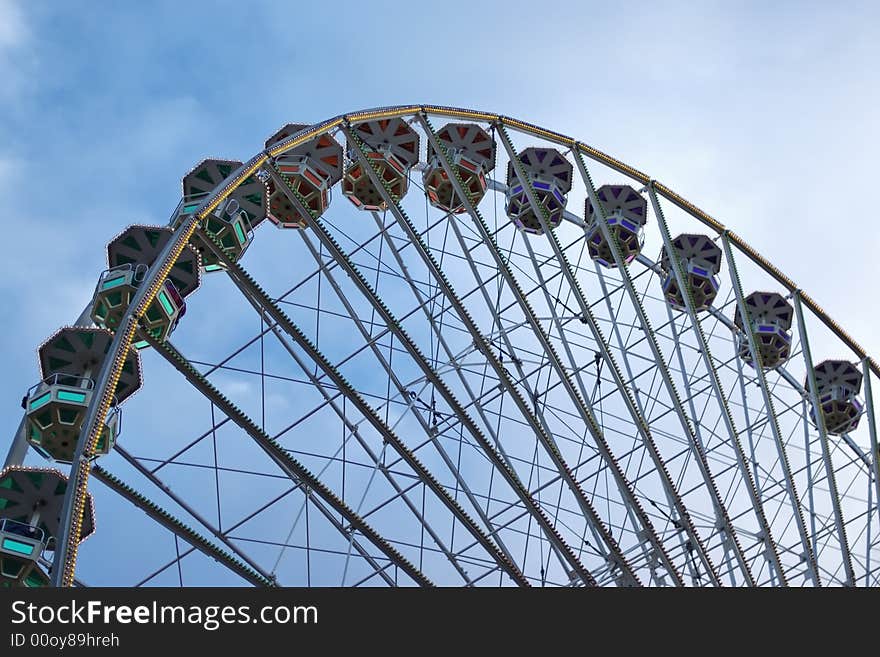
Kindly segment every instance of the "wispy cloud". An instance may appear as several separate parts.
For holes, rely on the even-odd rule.
[[[19,46],[26,42],[30,38],[30,33],[23,16],[18,0],[0,0],[0,53]]]
[[[21,93],[27,81],[26,69],[30,68],[32,63],[32,55],[26,51],[26,46],[30,44],[32,37],[32,33],[23,11],[21,3],[17,0],[0,0],[0,78],[3,82],[0,86],[0,99],[5,103],[14,102]]]

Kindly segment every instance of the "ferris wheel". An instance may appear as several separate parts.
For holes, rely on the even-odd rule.
[[[126,225],[108,242],[106,266],[81,316],[46,339],[38,349],[39,375],[23,400],[23,417],[0,477],[0,584],[7,586],[87,585],[428,586],[872,586],[880,584],[880,461],[871,388],[880,366],[805,293],[735,233],[655,179],[575,139],[506,116],[450,107],[414,105],[353,112],[312,125],[287,124],[251,160],[204,159],[183,177],[181,196],[168,222]]]

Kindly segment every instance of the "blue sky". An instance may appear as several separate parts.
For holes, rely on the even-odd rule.
[[[283,2],[64,2],[0,0],[0,195],[6,208],[7,245],[0,284],[7,311],[3,354],[7,372],[0,386],[1,429],[10,437],[19,423],[21,394],[38,379],[35,347],[61,325],[73,321],[88,299],[104,260],[105,243],[131,222],[164,223],[178,201],[181,175],[204,156],[248,158],[278,126],[289,121],[313,122],[348,111],[382,105],[426,102],[493,110],[571,134],[653,175],[735,230],[802,287],[876,357],[880,351],[873,303],[879,238],[872,195],[880,135],[876,113],[880,94],[875,63],[880,61],[880,8],[876,3],[700,2],[595,3],[455,2],[434,3],[346,2],[298,7]]]

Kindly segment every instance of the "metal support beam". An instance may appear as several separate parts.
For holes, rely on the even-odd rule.
[[[761,539],[767,548],[764,553],[775,569],[782,585],[787,585],[787,580],[771,530],[754,482],[745,453],[739,440],[738,435],[728,403],[716,369],[713,363],[710,348],[696,312],[691,292],[684,275],[681,261],[676,257],[669,230],[652,184],[648,183],[648,192],[654,212],[675,279],[683,298],[693,331],[697,339],[701,355],[722,413],[722,418],[728,431],[740,471],[747,485],[748,492],[762,531]]]
[[[728,236],[725,231],[721,238],[731,282],[754,366],[755,375],[762,393],[768,419],[785,479],[786,488],[801,542],[805,562],[814,585],[820,586],[818,566],[810,544],[800,501],[785,446],[784,438],[780,429],[773,401],[764,371],[760,352],[758,348],[736,264]]]
[[[611,330],[615,338],[616,344],[626,372],[627,378],[623,384],[631,388],[634,401],[639,414],[647,424],[648,413],[642,400],[639,389],[635,381],[636,377],[633,370],[627,348],[621,333],[620,322],[614,321]],[[611,303],[610,292],[603,273],[603,266],[595,261],[594,268],[602,293],[604,304],[608,312],[608,317],[614,317],[616,314]],[[692,577],[696,574],[694,566],[688,561]],[[672,509],[673,504],[671,499],[667,493],[667,501]],[[656,403],[658,401],[649,394],[648,398]],[[732,583],[736,583],[731,576]]]
[[[581,320],[587,324],[625,404],[627,410],[655,467],[667,497],[678,514],[685,531],[695,547],[710,580],[717,586],[721,585],[717,571],[709,556],[705,545],[698,533],[669,473],[668,469],[651,434],[647,421],[640,413],[629,389],[625,382],[609,345],[572,270],[571,266],[554,232],[548,224],[546,210],[540,203],[504,127],[500,126],[498,132],[509,158],[526,193],[532,210],[539,221],[581,313]],[[581,398],[573,387],[569,378],[564,371],[559,374],[587,425],[596,427],[600,451],[607,454],[610,461],[616,461],[591,410],[585,403],[586,394]],[[629,485],[622,470],[615,463],[614,472],[625,498]],[[647,522],[646,530],[653,531],[650,521],[636,498],[636,511],[643,523]],[[542,283],[543,278],[528,239],[524,239]],[[569,350],[569,359],[579,381],[581,377]],[[556,316],[556,322],[561,336],[564,329]],[[547,297],[548,307],[553,308],[551,300]],[[541,285],[547,295],[546,286]]]
[[[111,489],[146,513],[151,519],[189,543],[194,548],[225,566],[246,580],[257,586],[275,586],[274,579],[251,567],[216,546],[163,509],[140,494],[100,466],[95,465],[92,470],[96,478]]]
[[[696,458],[703,480],[711,494],[713,503],[720,528],[731,540],[733,550],[746,582],[751,586],[755,586],[755,581],[731,520],[711,471],[704,448],[684,409],[669,369],[635,286],[627,264],[623,258],[615,238],[609,228],[602,204],[598,198],[595,187],[577,148],[574,158],[592,204],[600,221],[599,226],[603,236],[609,245],[626,291],[630,299],[643,333],[647,340],[664,384],[685,435]]]
[[[855,576],[840,501],[824,418],[824,413],[820,404],[811,351],[803,312],[800,291],[795,291],[792,296],[797,320],[809,391],[822,451],[822,456],[825,469],[834,516],[836,530],[846,577],[846,586],[855,586]]]
[[[10,445],[4,464],[4,469],[14,465],[19,465],[23,462],[29,447],[27,440],[27,420],[25,415],[22,419]]]
[[[503,278],[516,298],[535,334],[541,342],[546,356],[556,363],[556,369],[564,379],[568,379],[559,363],[558,355],[540,325],[533,311],[500,252],[485,223],[461,182],[444,146],[438,139],[426,117],[420,114],[419,118],[431,144],[438,153],[443,155],[441,163],[457,195],[474,221],[493,257]],[[501,381],[505,384],[524,417],[535,427],[537,435],[563,474],[570,472],[556,446],[555,441],[548,430],[540,425],[517,391],[509,382],[509,376],[495,357],[490,347],[486,345],[482,350],[498,374]],[[593,526],[597,528],[603,527],[601,520],[595,513],[577,482],[573,479],[570,484],[586,514],[593,519]],[[654,544],[665,557],[665,565],[676,582],[681,584],[681,579],[658,539]],[[433,261],[429,254],[426,260],[430,265]]]
[[[504,343],[507,353],[511,355],[513,364],[518,378],[516,382],[524,387],[530,398],[535,399],[539,397],[536,387],[531,382],[534,378],[534,373],[527,373],[523,367],[521,359],[513,356],[517,351],[511,341],[509,335],[513,328],[502,328],[499,319],[498,324],[499,328],[498,334]],[[484,280],[472,258],[468,257],[467,262],[477,284],[477,288],[483,298],[489,312],[499,316],[503,314],[504,310],[498,308],[489,295],[488,290],[489,282]],[[548,435],[552,435],[542,407],[536,404],[532,411],[536,419]],[[456,218],[450,217],[452,230],[464,252],[469,252]],[[632,508],[624,497],[623,504],[627,514],[634,526],[637,522]],[[604,543],[601,536],[591,524],[590,529],[599,546],[600,550],[604,550]],[[528,317],[514,326],[518,327],[522,326],[531,327]],[[518,304],[514,301],[511,307]],[[552,480],[557,481],[559,476]],[[656,573],[651,572],[656,578]],[[540,371],[540,365],[536,371]],[[544,391],[549,392],[549,388]]]
[[[870,459],[872,470],[869,476],[873,476],[876,491],[875,496],[875,505],[879,521],[880,519],[880,446],[878,442],[876,420],[873,399],[871,377],[872,373],[867,359],[862,359],[862,366],[863,376],[865,387],[865,401],[866,413],[868,417],[868,425],[871,448],[871,455]]]
[[[274,576],[263,569],[219,530],[209,522],[178,495],[172,491],[170,487],[136,459],[117,443],[114,448],[117,453],[140,473],[156,486],[207,529],[242,561],[268,581],[274,581]]]
[[[400,380],[371,337],[365,326],[356,313],[335,277],[330,270],[324,267],[324,274],[364,338],[370,345],[375,356],[382,364],[401,396],[406,397],[408,390]],[[484,525],[500,548],[511,562],[515,560],[466,482],[439,441],[434,440],[433,444]],[[394,248],[393,241],[385,235],[386,241],[398,262],[409,285],[419,301],[421,310],[430,315],[426,305],[427,300],[422,296],[413,280],[407,274],[399,252]],[[427,436],[436,437],[436,427],[429,427],[422,413],[418,412],[414,404],[407,405]],[[299,231],[304,242],[319,266],[323,266],[318,253],[305,231]],[[442,334],[432,322],[432,327],[451,361],[455,359]],[[474,401],[474,396],[466,379],[459,368],[455,368],[465,389]],[[487,418],[483,417],[485,425],[492,432]],[[378,216],[373,218],[379,223]],[[477,409],[482,414],[482,409]]]

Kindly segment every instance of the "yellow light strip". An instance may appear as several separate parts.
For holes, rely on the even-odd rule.
[[[63,566],[61,585],[69,588],[73,584],[84,510],[88,479],[90,474],[89,460],[94,453],[112,403],[112,399],[119,380],[136,331],[138,321],[161,289],[171,269],[188,243],[198,224],[197,215],[191,215],[181,228],[181,233],[176,237],[177,241],[154,283],[147,291],[143,300],[129,318],[123,338],[121,348],[112,366],[107,385],[102,393],[95,421],[88,430],[84,452],[85,460],[76,466],[79,470],[80,488],[74,492],[74,504],[71,531],[68,536],[67,557]],[[211,203],[214,208],[238,185],[230,185]],[[241,175],[236,177],[239,182],[252,174],[255,167],[251,166]],[[209,212],[206,207],[205,214]]]
[[[493,123],[498,121],[501,117],[497,114],[476,111],[443,106],[425,105],[421,109],[427,113],[437,115],[449,116]]]
[[[300,135],[294,138],[280,142],[274,145],[266,151],[267,156],[275,157],[330,130],[339,125],[343,122],[343,118],[339,117],[333,120],[319,124],[315,127]],[[265,158],[261,163],[265,163]]]
[[[369,110],[347,114],[343,117],[348,121],[366,121],[387,118],[396,118],[410,114],[414,114],[420,110],[421,106],[415,105],[410,106],[402,106],[378,110]]]
[[[248,168],[237,176],[204,208],[197,212],[197,217],[200,221],[206,218],[212,212],[243,182],[257,171],[268,158],[267,154],[260,154]],[[187,239],[191,236],[195,229],[194,225]],[[171,263],[172,266],[176,263],[176,257]],[[183,245],[180,249],[182,252]]]

